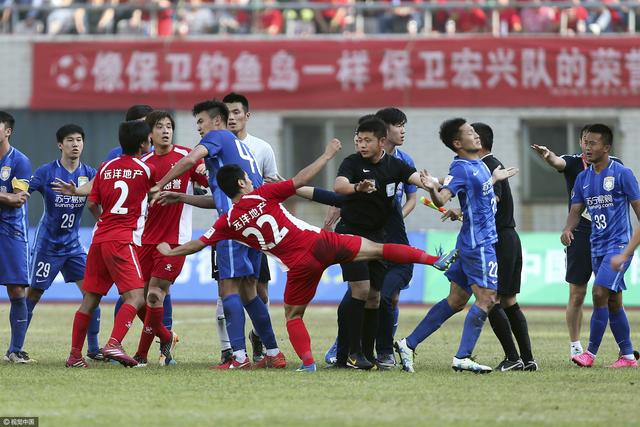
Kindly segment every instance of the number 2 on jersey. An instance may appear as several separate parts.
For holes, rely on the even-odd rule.
[[[262,250],[269,250],[275,247],[285,237],[289,230],[285,226],[281,229],[278,228],[278,224],[273,216],[266,214],[261,216],[256,220],[256,224],[261,228],[267,222],[270,226],[274,237],[274,241],[270,243],[267,243],[262,232],[254,227],[249,227],[242,231],[243,236],[248,237],[253,234],[257,239]]]
[[[121,191],[120,195],[116,202],[110,211],[110,213],[121,215],[128,214],[128,208],[122,207],[127,198],[129,191],[128,185],[125,181],[119,180],[114,182],[114,189],[120,189]]]

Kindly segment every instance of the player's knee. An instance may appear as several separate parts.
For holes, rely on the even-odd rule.
[[[7,285],[7,292],[8,296],[12,299],[25,297],[26,293],[26,288],[25,286],[17,285]]]
[[[154,289],[150,289],[147,294],[147,303],[150,305],[155,305],[157,304],[163,299],[160,290]]]

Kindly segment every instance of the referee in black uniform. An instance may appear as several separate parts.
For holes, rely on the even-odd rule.
[[[516,295],[521,291],[522,249],[519,237],[515,230],[514,209],[512,194],[508,180],[496,182],[494,189],[497,205],[495,221],[498,240],[495,246],[498,265],[498,301],[489,314],[490,323],[505,352],[505,359],[496,367],[496,371],[524,370],[531,371],[536,371],[538,366],[532,355],[531,346],[526,319],[517,302]],[[480,154],[483,161],[492,173],[497,167],[503,167],[502,163],[492,155],[493,139],[493,131],[489,126],[483,123],[472,123],[472,127],[480,137],[482,147]],[[520,351],[519,355],[512,337],[512,332],[515,337]]]
[[[398,185],[401,181],[423,187],[417,170],[401,160],[386,154],[383,148],[386,137],[386,124],[379,119],[375,118],[362,122],[357,129],[357,152],[344,159],[339,168],[334,188],[337,193],[349,196],[341,206],[341,218],[335,229],[338,233],[359,235],[381,244],[385,238],[384,227],[395,206],[395,197]],[[363,349],[372,354],[378,323],[378,311],[381,287],[385,272],[384,265],[378,261],[372,262],[358,262],[342,265],[343,279],[349,283],[351,292],[347,292],[338,308],[338,331],[336,367],[346,366],[358,369],[370,369],[375,365],[363,355]]]

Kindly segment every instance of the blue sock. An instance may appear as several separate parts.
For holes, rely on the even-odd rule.
[[[26,302],[26,297],[21,297],[19,298],[11,298],[10,316],[11,334],[11,342],[9,352],[18,352],[22,350],[27,329],[28,318],[28,314]]]
[[[274,332],[273,331],[271,321],[267,307],[258,295],[255,298],[244,306],[251,319],[254,329],[262,341],[266,349],[274,349],[278,347]]]
[[[598,308],[594,307],[590,323],[590,333],[588,351],[594,355],[596,355],[598,351],[609,320],[609,312],[608,307],[602,307]]]
[[[398,327],[399,321],[399,309],[398,305],[396,305],[393,310],[393,322],[392,335],[394,338]]]
[[[487,318],[487,313],[481,309],[481,308],[474,304],[470,309],[465,319],[460,346],[456,354],[456,358],[463,358],[470,357],[476,344],[482,330],[484,324]]]
[[[26,300],[27,312],[27,328],[28,328],[32,319],[34,309],[37,304],[27,298]]]
[[[166,328],[170,330],[172,329],[172,306],[171,295],[167,294],[164,299],[163,304],[164,312],[163,319],[163,323]]]
[[[233,294],[223,298],[223,305],[226,322],[226,326],[230,341],[231,346],[234,352],[235,351],[246,349],[244,334],[245,320],[244,309],[239,294]]]
[[[100,307],[96,307],[92,314],[87,333],[88,352],[92,353],[96,353],[100,350],[98,336],[100,328],[100,316],[101,312]]]
[[[626,355],[633,354],[633,345],[631,341],[629,321],[623,308],[621,308],[615,312],[609,312],[609,325],[611,330],[620,349],[620,355]]]
[[[120,308],[124,303],[124,299],[121,297],[119,297],[119,298],[116,302],[114,309],[114,320]]]
[[[406,341],[409,348],[414,349],[423,341],[434,332],[440,328],[442,324],[454,314],[453,310],[449,305],[446,299],[443,299],[432,307],[424,318],[420,322],[409,336],[406,337]]]

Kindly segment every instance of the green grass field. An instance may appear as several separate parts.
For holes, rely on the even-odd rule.
[[[257,426],[293,426],[308,425],[329,426],[418,425],[595,425],[638,425],[640,421],[640,400],[635,393],[640,385],[640,372],[636,370],[608,370],[604,366],[616,359],[617,348],[611,334],[607,331],[595,368],[579,369],[568,361],[568,342],[563,311],[526,309],[535,355],[541,366],[540,372],[493,373],[485,376],[453,372],[449,365],[457,348],[464,314],[459,314],[419,347],[415,374],[406,374],[399,369],[389,372],[369,372],[321,370],[313,375],[293,372],[299,362],[287,339],[281,307],[275,305],[271,310],[277,337],[291,364],[287,371],[233,371],[217,372],[206,369],[220,357],[214,322],[215,305],[178,305],[174,307],[174,329],[182,339],[176,353],[179,366],[161,368],[155,365],[142,369],[127,369],[106,363],[92,364],[92,370],[66,369],[62,366],[68,353],[72,320],[76,305],[42,304],[37,307],[25,348],[39,363],[35,365],[0,365],[0,416],[38,416],[41,426]],[[310,307],[306,318],[319,364],[335,333],[335,309],[331,307]],[[476,351],[479,361],[495,366],[502,359],[499,346],[487,322]],[[402,309],[398,336],[406,335],[426,312],[426,307]],[[113,305],[103,305],[101,340],[105,340],[111,330]],[[0,304],[0,335],[6,347],[9,334],[7,304]],[[136,323],[125,340],[125,347],[133,354],[139,337],[140,323]],[[630,311],[630,317],[636,345],[640,342],[637,326],[640,321],[640,312]],[[583,344],[587,341],[589,312],[585,311]]]

